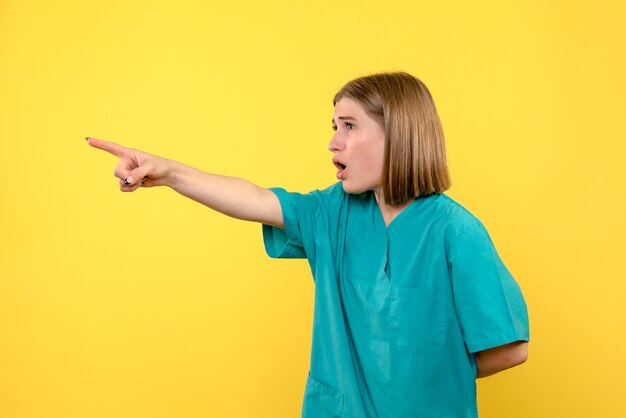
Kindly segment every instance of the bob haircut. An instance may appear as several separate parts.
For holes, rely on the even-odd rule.
[[[428,89],[420,80],[405,72],[392,72],[375,74],[358,78],[347,83],[334,97],[333,106],[345,96],[360,103],[371,117],[380,123],[385,133],[385,151],[381,184],[386,204],[399,205],[411,199],[441,193],[451,186],[447,165],[443,129],[433,99]]]

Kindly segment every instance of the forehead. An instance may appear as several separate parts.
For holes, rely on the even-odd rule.
[[[347,117],[351,117],[359,120],[366,119],[370,119],[362,105],[358,102],[352,99],[347,97],[342,97],[335,105],[333,115],[333,121],[336,122],[340,118]]]

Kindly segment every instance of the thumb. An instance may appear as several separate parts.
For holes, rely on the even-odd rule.
[[[141,166],[141,167],[136,168],[128,173],[128,174],[124,179],[124,185],[128,187],[135,186],[133,185],[141,186],[143,181],[148,178],[149,168]]]

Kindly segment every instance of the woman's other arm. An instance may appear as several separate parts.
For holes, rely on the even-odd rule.
[[[506,369],[516,366],[525,362],[528,356],[528,342],[524,341],[520,341],[508,344],[475,353],[475,357],[478,368],[477,378],[486,377]]]
[[[94,138],[87,138],[88,143],[93,147],[103,150],[119,158],[121,162],[115,167],[114,175],[119,178],[120,191],[131,192],[141,187],[167,186],[187,197],[226,215],[239,219],[259,222],[278,227],[284,228],[282,212],[278,199],[274,193],[243,179],[207,173],[176,161],[167,159],[129,148],[110,142]]]

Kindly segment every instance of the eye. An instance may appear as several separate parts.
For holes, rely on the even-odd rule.
[[[332,126],[332,130],[335,131],[337,131],[337,126],[333,124]]]
[[[350,130],[354,129],[354,125],[349,123],[346,123],[346,130],[348,131],[352,131]]]

